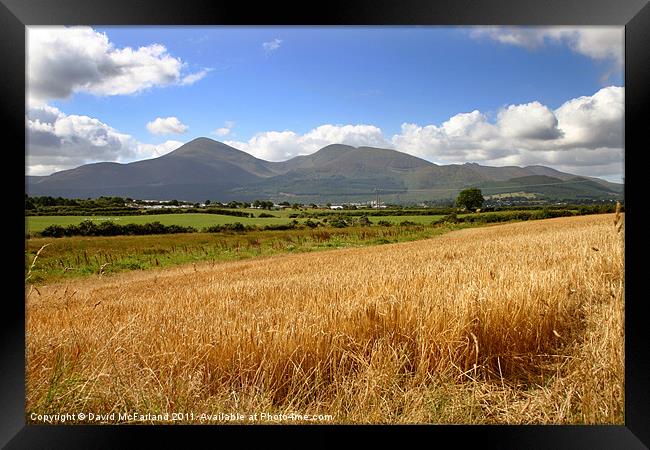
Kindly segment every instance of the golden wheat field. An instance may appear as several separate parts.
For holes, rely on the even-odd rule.
[[[169,269],[134,272],[26,288],[27,420],[35,414],[91,413],[104,415],[102,423],[137,421],[147,414],[170,421],[181,418],[184,423],[233,423],[261,423],[262,413],[270,423],[624,423],[624,262],[623,231],[613,223],[623,219],[609,214],[525,222],[462,230],[428,240],[353,249],[280,256],[237,262],[191,264]],[[138,413],[140,418],[118,415]]]

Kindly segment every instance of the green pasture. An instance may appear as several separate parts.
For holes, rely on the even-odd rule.
[[[159,222],[164,225],[171,225],[190,226],[200,229],[210,226],[239,222],[245,225],[273,225],[289,223],[292,220],[287,217],[267,218],[252,218],[222,215],[197,213],[197,214],[188,213],[186,214],[171,214],[149,215],[125,216],[32,216],[26,217],[26,231],[32,233],[41,231],[51,225],[58,225],[63,226],[76,225],[86,220],[99,221],[113,221],[114,223],[122,225],[132,223],[137,224],[141,224],[153,222]],[[259,215],[259,210],[256,215]]]
[[[154,222],[159,222],[164,225],[170,225],[191,226],[200,229],[211,226],[239,222],[245,225],[255,225],[259,226],[284,224],[289,223],[294,219],[288,218],[289,212],[285,211],[277,211],[269,212],[258,210],[251,210],[257,217],[262,211],[279,217],[267,218],[256,217],[252,218],[223,215],[195,213],[177,214],[136,215],[132,216],[32,216],[26,217],[26,232],[32,233],[41,231],[51,225],[58,225],[63,226],[76,225],[86,220],[99,221],[112,221],[117,224],[126,224],[130,223],[139,224]],[[398,224],[404,221],[409,221],[418,224],[429,224],[443,217],[442,215],[418,216],[405,216],[372,216],[368,218],[374,225],[383,220],[393,224]],[[303,223],[305,219],[295,219]],[[312,220],[321,221],[323,217]]]

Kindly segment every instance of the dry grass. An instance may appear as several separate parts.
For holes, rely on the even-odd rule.
[[[195,264],[159,271],[122,274],[38,287],[27,295],[27,411],[40,413],[89,412],[190,413],[273,413],[332,414],[334,423],[624,423],[624,293],[623,240],[612,214],[555,219],[463,230],[425,241],[215,264]]]

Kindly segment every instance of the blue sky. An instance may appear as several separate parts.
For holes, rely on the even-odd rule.
[[[28,51],[28,65],[33,59],[35,69],[29,72],[43,92],[35,104],[51,106],[68,118],[79,116],[94,118],[120,135],[129,135],[131,147],[140,145],[140,151],[114,151],[113,159],[124,162],[148,155],[143,149],[168,144],[150,157],[165,152],[177,144],[203,135],[227,142],[264,159],[281,159],[314,151],[325,139],[337,139],[354,143],[381,144],[442,164],[470,162],[492,165],[539,163],[574,172],[616,180],[622,177],[622,145],[580,137],[591,124],[559,119],[572,116],[557,110],[573,100],[589,96],[595,115],[585,118],[602,127],[602,120],[617,121],[608,116],[612,103],[621,99],[624,80],[622,65],[622,29],[607,27],[587,30],[432,27],[95,27],[87,33],[70,37],[79,40],[79,47],[58,45],[57,55],[67,51],[83,63],[86,57],[101,70],[102,51],[147,48],[155,44],[165,46],[165,55],[181,62],[175,81],[159,80],[125,94],[98,82],[98,75],[84,82],[85,74],[73,73],[69,78],[83,80],[70,86],[69,95],[51,94],[47,87],[47,65],[57,65],[40,54],[49,41],[40,37],[38,50]],[[81,158],[51,157],[32,163],[33,174],[93,160],[92,151]],[[92,55],[76,55],[84,40],[104,34],[110,45]],[[156,119],[176,118],[183,132],[156,134],[146,125]],[[527,132],[532,117],[559,132],[536,143]],[[509,108],[533,104],[535,110],[513,109],[510,124],[501,123],[500,114]],[[463,123],[460,136],[444,123],[456,116]],[[475,130],[485,125],[493,126],[476,139]],[[183,76],[198,74],[196,82],[182,83]],[[415,125],[405,137],[404,124]],[[46,154],[46,149],[38,147],[34,155]],[[614,98],[607,89],[620,88]],[[95,158],[108,156],[100,150]],[[475,110],[478,115],[464,117]],[[616,161],[614,149],[621,155]]]

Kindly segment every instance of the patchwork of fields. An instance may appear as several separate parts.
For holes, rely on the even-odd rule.
[[[258,412],[321,415],[339,423],[623,423],[623,322],[624,300],[623,233],[613,225],[613,214],[534,221],[460,230],[427,240],[311,253],[281,255],[230,262],[198,262],[165,269],[122,273],[28,286],[26,299],[27,365],[27,412],[71,411],[160,413],[242,413],[246,418]],[[189,414],[185,422],[202,423]]]

